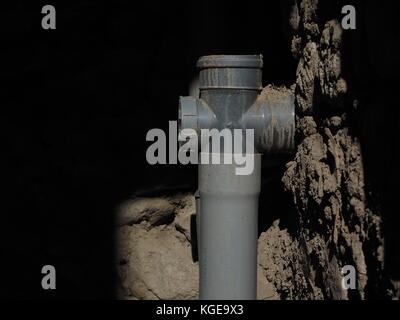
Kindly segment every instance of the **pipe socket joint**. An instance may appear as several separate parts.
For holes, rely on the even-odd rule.
[[[262,69],[263,63],[261,55],[212,55],[200,57],[197,63],[197,66],[200,70],[199,74],[200,90],[223,89],[250,90],[254,90],[258,91],[262,89]]]

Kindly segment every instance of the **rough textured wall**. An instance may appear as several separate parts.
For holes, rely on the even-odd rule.
[[[306,293],[295,294],[293,298],[335,299],[366,298],[382,291],[385,282],[380,279],[383,266],[383,241],[381,233],[381,214],[368,203],[364,181],[363,161],[358,137],[352,130],[352,112],[358,102],[346,98],[348,94],[348,86],[342,70],[342,41],[343,31],[338,20],[321,21],[319,14],[322,4],[315,0],[294,1],[291,11],[290,23],[293,30],[292,53],[298,60],[295,89],[297,133],[297,152],[293,161],[288,163],[283,179],[286,189],[292,194],[298,216],[298,233],[293,237],[303,255],[302,269],[307,276],[306,283],[299,283],[299,287],[307,286],[312,289]],[[342,290],[341,285],[341,268],[345,265],[353,265],[357,271],[357,290]]]

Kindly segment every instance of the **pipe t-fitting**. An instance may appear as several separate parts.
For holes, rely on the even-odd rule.
[[[197,61],[197,66],[200,70],[199,79],[200,98],[190,97],[180,97],[179,115],[180,125],[180,130],[190,128],[200,135],[202,129],[243,129],[254,129],[254,147],[256,152],[265,153],[291,153],[294,149],[294,134],[295,130],[294,107],[294,98],[292,92],[279,89],[266,88],[262,92],[262,69],[263,63],[261,55],[212,55],[202,57]]]

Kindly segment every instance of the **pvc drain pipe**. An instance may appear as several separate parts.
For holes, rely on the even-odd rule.
[[[261,183],[261,151],[269,155],[293,152],[294,146],[294,96],[289,92],[278,92],[273,97],[261,93],[262,57],[258,55],[222,55],[201,57],[196,65],[200,68],[200,98],[190,97],[181,97],[179,110],[180,130],[188,128],[195,130],[199,137],[201,129],[254,130],[254,169],[249,175],[238,175],[236,169],[242,166],[234,162],[229,164],[199,164],[199,188],[196,199],[200,277],[200,299],[246,299],[256,299],[257,263],[258,201]],[[223,163],[225,150],[219,150],[220,154],[201,153],[199,158],[212,156],[220,157]]]
[[[258,205],[261,182],[261,154],[256,154],[254,164],[254,169],[252,175],[236,175],[237,164],[199,164],[199,188],[201,207],[199,259],[200,267],[200,299],[256,299],[257,259]]]

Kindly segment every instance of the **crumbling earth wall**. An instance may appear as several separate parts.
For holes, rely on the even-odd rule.
[[[342,28],[338,19],[325,20],[321,16],[325,6],[321,1],[311,0],[293,1],[291,8],[290,24],[293,31],[292,52],[298,61],[295,90],[296,106],[297,151],[294,160],[287,164],[287,169],[282,180],[286,188],[292,195],[298,217],[298,233],[293,237],[303,257],[301,267],[307,278],[306,285],[311,289],[304,296],[304,289],[292,298],[331,299],[366,298],[376,296],[385,297],[386,283],[382,277],[384,257],[381,213],[368,200],[366,192],[363,161],[359,138],[353,128],[353,112],[357,105],[357,100],[352,100],[343,68]],[[342,276],[341,271],[344,265],[353,265],[357,272],[357,288],[353,290],[344,290],[341,285]]]

